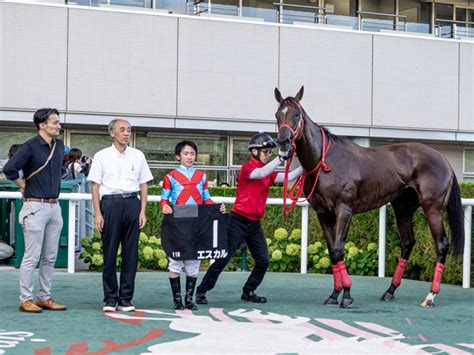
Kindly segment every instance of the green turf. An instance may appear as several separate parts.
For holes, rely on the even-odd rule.
[[[348,325],[358,327],[357,322],[374,323],[397,331],[403,334],[401,342],[414,345],[424,345],[427,352],[440,351],[440,347],[428,348],[429,344],[445,344],[472,354],[472,349],[461,344],[474,344],[473,303],[474,290],[443,284],[440,293],[435,300],[436,306],[430,309],[422,309],[419,304],[429,290],[430,283],[404,280],[393,302],[380,302],[379,298],[389,285],[390,280],[373,277],[353,277],[352,295],[355,303],[351,309],[323,306],[323,302],[331,292],[333,283],[331,275],[268,273],[258,293],[269,298],[267,304],[251,304],[240,301],[241,288],[249,273],[224,273],[213,291],[208,293],[209,305],[200,307],[195,315],[209,317],[210,307],[223,308],[226,315],[240,322],[247,322],[249,327],[256,326],[249,320],[228,313],[239,309],[260,310],[264,316],[271,313],[293,317],[297,316],[312,318],[311,323],[345,337],[351,335],[313,320],[323,318],[343,321]],[[165,320],[146,320],[136,324],[129,324],[107,317],[101,311],[102,304],[101,273],[80,272],[72,275],[56,271],[53,286],[53,296],[58,302],[67,304],[69,308],[64,312],[44,312],[40,314],[28,314],[19,312],[17,307],[18,293],[18,270],[0,271],[0,290],[2,298],[0,309],[0,354],[27,354],[35,351],[37,355],[63,353],[75,349],[75,353],[99,351],[105,347],[103,340],[111,340],[118,344],[126,343],[144,336],[152,329],[161,330],[163,335],[118,352],[134,354],[146,351],[151,345],[185,339],[192,342],[198,334],[170,329],[170,322]],[[137,274],[134,303],[138,309],[155,310],[174,314],[167,272],[142,272]],[[8,336],[5,332],[29,332],[35,334],[17,342],[14,347],[6,348],[9,338],[19,336],[12,333]],[[220,352],[219,347],[209,344],[208,352]],[[316,342],[322,339],[312,334],[307,340]],[[285,337],[276,327],[274,336]],[[159,315],[164,319],[173,315]],[[44,342],[30,341],[43,338]],[[327,348],[329,353],[338,352]],[[192,345],[188,352],[193,352]]]

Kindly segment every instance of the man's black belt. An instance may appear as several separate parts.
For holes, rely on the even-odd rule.
[[[128,193],[116,194],[106,195],[102,196],[102,199],[123,199],[136,198],[138,194],[136,193],[138,192],[131,192],[133,193]]]

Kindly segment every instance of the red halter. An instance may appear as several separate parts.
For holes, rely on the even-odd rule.
[[[288,192],[288,178],[289,170],[294,154],[296,151],[296,146],[295,142],[298,136],[303,129],[304,123],[301,107],[298,103],[301,113],[297,128],[295,130],[287,124],[282,124],[278,127],[286,127],[292,132],[293,136],[291,140],[292,151],[291,155],[286,164],[283,187],[283,201],[284,199],[283,207],[285,217],[291,211],[298,202],[308,201],[313,194],[318,181],[321,171],[330,172],[331,170],[324,160],[330,147],[330,140],[328,140],[323,128],[319,127],[320,129],[322,140],[321,159],[314,169],[308,172],[304,172],[293,185]],[[313,173],[317,173],[310,193],[303,200],[299,201],[304,189],[305,177]],[[292,201],[289,207],[286,202],[287,197]]]

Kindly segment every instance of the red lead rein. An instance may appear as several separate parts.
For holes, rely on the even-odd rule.
[[[293,151],[286,165],[283,187],[283,203],[284,215],[288,217],[288,214],[298,202],[308,201],[313,194],[318,181],[321,171],[330,172],[331,170],[324,160],[330,147],[330,142],[327,138],[324,130],[320,127],[322,139],[322,144],[321,159],[314,169],[301,175],[288,192],[288,180],[289,168],[290,168],[294,153],[296,149],[295,141],[301,128],[299,124],[295,133],[288,125],[280,125],[283,126],[287,126],[294,134],[294,138],[292,142]],[[301,201],[299,201],[304,189],[305,177],[313,173],[316,172],[315,180],[311,191],[307,197]],[[286,202],[287,196],[292,202],[289,207]]]

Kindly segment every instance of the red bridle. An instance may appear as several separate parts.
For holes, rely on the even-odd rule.
[[[293,185],[288,192],[288,178],[289,170],[294,154],[296,151],[296,141],[300,132],[302,132],[304,124],[303,113],[301,106],[297,103],[300,113],[300,119],[295,130],[289,124],[283,124],[279,125],[279,128],[284,127],[288,128],[292,133],[291,143],[292,151],[290,156],[286,164],[283,187],[283,207],[285,217],[298,202],[308,201],[313,194],[318,181],[321,171],[330,172],[331,170],[325,161],[325,159],[330,147],[330,140],[328,140],[323,128],[319,127],[320,129],[322,140],[321,159],[314,169],[308,172],[304,172]],[[313,173],[317,173],[310,193],[303,200],[299,200],[303,193],[305,177]],[[292,201],[289,208],[286,203],[287,197]]]

